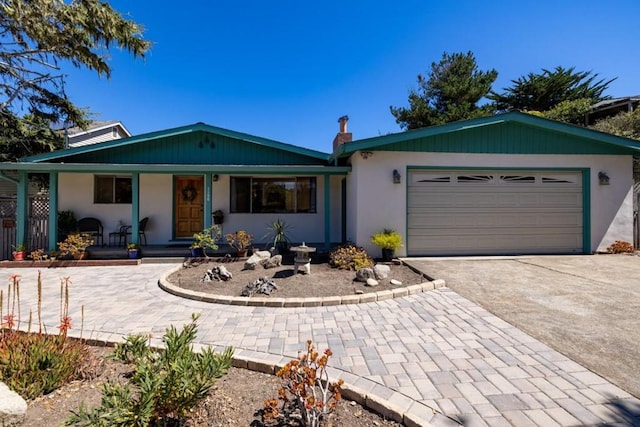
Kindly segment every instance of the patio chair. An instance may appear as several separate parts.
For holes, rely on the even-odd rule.
[[[139,242],[142,244],[146,246],[147,244],[147,240],[145,232],[147,226],[149,221],[149,217],[146,217],[141,220],[140,219],[138,230],[139,238]],[[125,243],[125,245],[127,240],[128,240],[126,236],[130,236],[131,234],[131,226],[126,226],[124,231]],[[144,240],[144,243],[141,242]]]
[[[89,233],[94,240],[96,245],[103,246],[103,227],[101,221],[95,218],[91,217],[86,217],[80,219],[77,223],[77,230],[82,233]]]

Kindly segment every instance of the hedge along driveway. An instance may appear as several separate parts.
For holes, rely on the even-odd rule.
[[[435,279],[444,279],[448,287],[581,364],[604,377],[635,396],[640,398],[640,286],[640,257],[631,255],[591,255],[587,256],[527,256],[508,258],[448,258],[406,259],[409,263]]]

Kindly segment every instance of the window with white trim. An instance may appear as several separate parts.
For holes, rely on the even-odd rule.
[[[316,213],[316,177],[279,177],[275,178],[241,177],[231,177],[231,189],[230,212],[235,213]]]
[[[132,188],[131,177],[124,176],[102,175],[94,175],[94,203],[99,204],[130,204],[132,201]]]

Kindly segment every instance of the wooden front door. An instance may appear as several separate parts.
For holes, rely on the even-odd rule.
[[[202,231],[203,227],[203,206],[204,196],[203,192],[204,184],[203,177],[199,176],[176,176],[174,180],[174,222],[175,238],[191,238],[193,234]]]

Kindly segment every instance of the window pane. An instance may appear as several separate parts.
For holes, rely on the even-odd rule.
[[[252,185],[253,196],[252,199],[252,211],[255,213],[282,213],[295,212],[295,179],[277,178],[254,178]]]
[[[297,179],[297,212],[304,213],[316,213],[316,177],[301,177]]]
[[[107,176],[94,176],[94,203],[113,203],[113,177]]]
[[[230,211],[238,213],[249,213],[250,209],[251,191],[250,178],[245,178],[231,177],[231,204]]]
[[[131,203],[132,199],[132,189],[131,178],[127,177],[115,177],[115,203]]]

